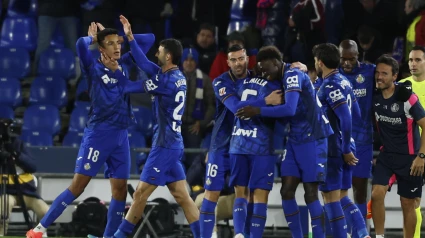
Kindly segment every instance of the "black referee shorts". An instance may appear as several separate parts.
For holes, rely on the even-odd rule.
[[[416,155],[405,155],[397,154],[393,153],[381,152],[378,157],[374,171],[373,176],[372,185],[380,185],[387,186],[389,182],[390,177],[395,173],[397,179],[398,189],[397,193],[402,197],[408,198],[412,198],[421,197],[422,194],[423,176],[410,176],[410,168],[414,159],[416,158]]]

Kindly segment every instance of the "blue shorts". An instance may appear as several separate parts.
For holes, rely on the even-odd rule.
[[[183,149],[171,149],[160,147],[153,147],[149,154],[144,167],[140,176],[140,180],[149,184],[160,186],[162,186],[178,181],[187,179],[186,178],[184,170],[181,160],[183,156]]]
[[[230,172],[230,160],[228,152],[222,151],[214,151],[208,153],[208,161],[206,167],[206,176],[204,188],[210,191],[220,191],[224,188],[226,179],[226,174]]]
[[[276,155],[257,155],[235,154],[230,154],[231,175],[230,178],[229,186],[240,186],[247,187],[251,190],[260,189],[267,190],[271,190],[273,186],[274,179],[274,175],[276,163]]]
[[[327,161],[327,170],[326,179],[325,183],[320,185],[319,189],[324,192],[328,192],[338,190],[347,190],[351,188],[352,184],[352,173],[355,166],[350,166],[344,162],[342,155],[339,157],[329,157]]]
[[[328,147],[327,142],[327,138],[323,138],[315,141],[304,143],[299,144],[288,141],[286,151],[286,155],[283,159],[281,165],[281,176],[291,176],[301,178],[301,181],[306,183],[317,182],[324,182],[326,178],[327,160],[327,153]]]
[[[78,154],[74,172],[80,174],[93,177],[97,175],[101,167],[105,164],[105,178],[128,179],[130,175],[131,160],[129,143],[127,130],[94,130],[85,128]]]
[[[357,157],[359,161],[355,167],[354,168],[353,173],[353,177],[364,178],[371,178],[371,176],[373,161],[372,163],[373,157],[373,145],[371,144],[369,145],[356,145],[356,157]]]

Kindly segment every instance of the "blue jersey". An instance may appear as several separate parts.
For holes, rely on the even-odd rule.
[[[211,142],[210,146],[209,151],[223,151],[227,153],[229,149],[230,143],[231,134],[233,126],[234,118],[234,114],[224,105],[224,101],[231,96],[237,95],[234,87],[237,80],[230,70],[222,74],[213,81],[213,88],[215,93],[216,101],[216,111],[215,122],[212,133]]]
[[[347,103],[350,110],[352,104],[356,99],[352,90],[352,86],[350,82],[342,75],[338,73],[335,73],[324,79],[322,84],[317,94],[318,98],[323,106],[323,108],[331,126],[334,133],[328,137],[328,154],[331,156],[340,155],[342,148],[342,137],[341,130],[338,117],[334,111],[336,108],[342,104]]]
[[[229,153],[236,154],[267,155],[274,154],[274,145],[273,140],[275,119],[256,116],[247,120],[236,118],[235,119],[233,127]],[[237,95],[241,98],[241,101],[252,101],[260,99],[263,99],[272,92],[281,88],[281,85],[279,81],[270,81],[260,78],[250,78],[237,81],[236,86]]]
[[[373,144],[373,135],[372,112],[373,108],[372,105],[373,97],[373,93],[375,81],[374,77],[375,65],[371,64],[359,63],[357,67],[355,67],[351,73],[344,73],[342,68],[339,69],[340,73],[346,77],[350,82],[353,86],[353,92],[356,97],[357,98],[361,114],[363,120],[354,120],[353,123],[352,133],[356,144]]]
[[[135,123],[135,120],[130,103],[129,96],[125,94],[121,82],[122,81],[126,80],[125,74],[125,70],[122,68],[113,72],[103,65],[99,59],[93,59],[88,47],[91,43],[92,39],[91,37],[82,37],[77,42],[77,52],[81,63],[82,73],[85,74],[88,80],[89,93],[91,102],[91,107],[89,113],[89,118],[87,124],[87,128],[101,130],[118,130],[127,129],[131,124]]]
[[[146,92],[152,94],[153,105],[152,105],[154,125],[153,130],[154,133],[152,143],[152,147],[161,147],[171,149],[184,149],[181,132],[182,116],[185,107],[186,91],[186,79],[182,73],[178,68],[173,68],[164,72],[160,70],[153,79],[144,80],[143,86]]]
[[[328,120],[322,111],[320,102],[316,96],[315,90],[307,74],[297,69],[290,69],[285,72],[282,81],[283,87],[286,93],[293,91],[298,91],[300,95],[296,108],[295,115],[289,118],[290,127],[289,140],[297,143],[301,143],[313,141],[323,138],[326,138],[333,133]]]

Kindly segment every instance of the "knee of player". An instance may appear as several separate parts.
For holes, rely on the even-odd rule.
[[[317,191],[306,190],[304,194],[304,198],[306,203],[307,204],[311,203],[317,200],[318,200],[318,191],[316,190]]]
[[[374,187],[372,191],[371,198],[373,202],[382,201],[384,201],[386,193],[385,188],[375,187]]]
[[[213,202],[217,202],[219,198],[220,194],[220,191],[213,191],[205,190],[204,197],[206,199],[209,201]]]
[[[415,210],[416,206],[416,203],[415,199],[408,198],[402,197],[400,195],[400,200],[402,209],[405,210]]]
[[[150,194],[148,194],[144,191],[142,189],[138,188],[138,190],[137,188],[133,195],[133,200],[139,202],[147,202],[148,198],[149,198]]]
[[[295,191],[294,191],[290,189],[288,189],[283,186],[282,187],[280,191],[280,195],[281,193],[282,200],[287,200],[294,199],[295,197]]]

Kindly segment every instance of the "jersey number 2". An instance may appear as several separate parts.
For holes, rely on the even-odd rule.
[[[184,91],[180,91],[176,94],[175,101],[175,102],[180,103],[174,110],[173,113],[173,118],[174,120],[172,124],[172,129],[177,132],[181,132],[181,126],[177,126],[177,121],[181,121],[183,112],[182,109],[184,105],[185,101],[185,93]]]

